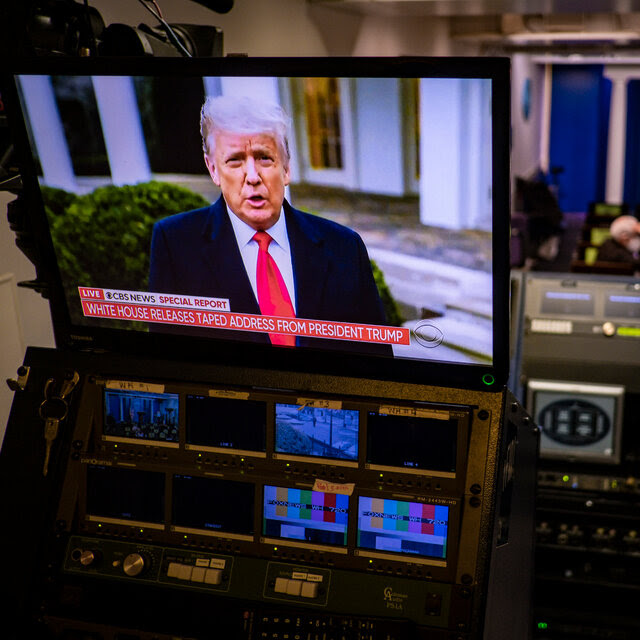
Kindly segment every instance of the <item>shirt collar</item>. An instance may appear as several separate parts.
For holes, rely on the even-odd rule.
[[[251,241],[256,232],[252,227],[235,215],[227,205],[227,211],[237,239],[239,246],[244,247]],[[284,211],[284,207],[282,207],[278,221],[266,231],[272,238],[275,243],[285,250],[289,250],[289,242]]]

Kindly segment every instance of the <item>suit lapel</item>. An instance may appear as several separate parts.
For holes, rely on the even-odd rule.
[[[322,302],[325,298],[328,279],[330,275],[331,261],[325,249],[323,238],[312,225],[308,224],[304,217],[285,201],[285,210],[287,226],[290,242],[296,292],[297,310],[297,316],[303,318],[321,318]]]
[[[209,284],[208,289],[221,292],[221,297],[228,297],[230,301],[231,311],[236,312],[260,314],[260,311],[244,267],[233,229],[229,220],[224,199],[220,197],[211,207],[211,213],[203,229],[203,240],[201,255],[205,269],[205,277]]]

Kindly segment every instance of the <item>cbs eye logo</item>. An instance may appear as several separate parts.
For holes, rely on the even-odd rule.
[[[440,329],[429,321],[421,321],[413,328],[412,333],[416,341],[422,346],[426,348],[434,348],[439,346],[443,342],[444,336]]]

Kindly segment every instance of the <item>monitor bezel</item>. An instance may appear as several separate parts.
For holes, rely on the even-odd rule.
[[[510,130],[510,63],[508,58],[429,58],[425,57],[371,58],[228,58],[95,58],[91,59],[49,58],[14,60],[2,74],[2,94],[9,117],[11,134],[22,181],[21,234],[32,245],[26,249],[35,265],[38,285],[49,299],[56,346],[66,350],[104,350],[115,353],[124,352],[166,359],[230,363],[246,367],[268,362],[271,369],[302,371],[396,381],[404,381],[498,392],[503,390],[508,375],[509,253],[510,178],[509,148]],[[337,77],[399,77],[486,78],[492,82],[492,285],[493,360],[489,365],[433,360],[410,360],[309,348],[291,349],[242,342],[72,324],[41,197],[35,164],[30,151],[26,125],[22,117],[15,76],[23,74],[48,75],[145,75]]]

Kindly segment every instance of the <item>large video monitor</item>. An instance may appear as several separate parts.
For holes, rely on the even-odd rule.
[[[508,366],[509,62],[492,58],[104,59],[23,61],[3,77],[2,94],[9,114],[23,179],[27,229],[34,234],[38,278],[48,285],[57,342],[60,347],[96,348],[246,364],[260,362],[270,366],[497,390],[505,384]]]

